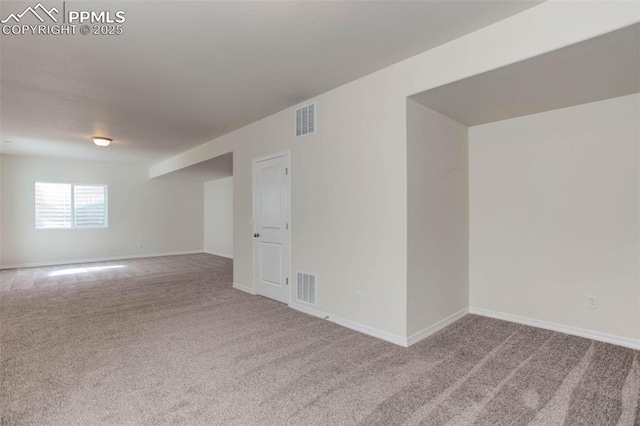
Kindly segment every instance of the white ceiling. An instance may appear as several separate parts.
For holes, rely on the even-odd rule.
[[[126,16],[122,36],[0,36],[0,102],[1,138],[0,151],[11,153],[150,165],[338,86],[534,6],[541,1],[443,1],[416,2],[67,2],[68,7],[86,10],[125,10]],[[0,7],[2,17],[21,11],[33,2],[3,2]],[[104,149],[93,146],[88,138],[93,135],[104,135],[116,139],[110,148]]]
[[[476,125],[630,94],[640,92],[640,25],[635,25],[514,64],[435,88],[412,97],[416,101],[468,126]]]

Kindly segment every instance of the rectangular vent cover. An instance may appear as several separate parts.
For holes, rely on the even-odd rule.
[[[312,103],[296,110],[296,137],[314,133],[316,128],[315,103]]]
[[[297,275],[297,300],[306,303],[313,305],[316,305],[316,287],[317,279],[316,275],[306,273],[298,272]]]

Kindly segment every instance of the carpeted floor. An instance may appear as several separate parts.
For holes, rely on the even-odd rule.
[[[83,425],[101,424],[370,425],[418,424],[549,425],[640,425],[640,352],[557,333],[470,315],[407,350],[295,311],[279,303],[232,289],[232,264],[228,259],[202,254],[92,264],[0,271],[0,424]]]

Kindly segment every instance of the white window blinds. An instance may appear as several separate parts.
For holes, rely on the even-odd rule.
[[[36,215],[35,213],[36,228],[40,229],[47,228],[66,228],[71,227],[71,218],[72,214],[71,201],[71,186],[67,184],[45,183],[37,182],[35,188],[35,195]]]
[[[102,227],[106,226],[106,186],[73,185],[74,197],[74,226],[79,227]]]
[[[35,187],[35,223],[36,229],[73,228],[91,228],[107,226],[107,185],[82,185],[36,182]]]

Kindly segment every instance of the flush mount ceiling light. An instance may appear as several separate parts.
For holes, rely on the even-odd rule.
[[[103,147],[109,146],[112,141],[112,139],[104,137],[100,137],[94,136],[92,139],[95,145]]]

